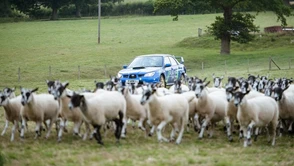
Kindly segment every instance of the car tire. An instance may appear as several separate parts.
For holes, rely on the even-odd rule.
[[[165,79],[163,75],[161,75],[160,78],[161,87],[164,87],[165,89],[166,85]]]

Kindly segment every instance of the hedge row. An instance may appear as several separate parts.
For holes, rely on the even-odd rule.
[[[153,11],[154,11],[153,0],[148,0],[150,1],[143,2],[123,3],[119,4],[115,4],[111,2],[101,4],[101,15],[104,16],[109,16],[130,15],[155,15]],[[81,15],[84,17],[93,16],[97,16],[98,11],[98,7],[97,4],[93,5],[89,5],[85,4],[81,9]],[[76,12],[76,10],[75,5],[71,5],[65,6],[61,8],[58,12],[58,16],[63,18],[64,17],[74,17]],[[49,18],[52,10],[47,8],[40,8],[40,9],[32,11],[29,17],[38,19],[43,18]],[[187,6],[182,10],[181,14],[191,14],[208,13],[217,12],[205,9],[198,9],[195,7]],[[170,14],[168,10],[163,10],[157,13],[155,14],[157,15],[168,15]]]

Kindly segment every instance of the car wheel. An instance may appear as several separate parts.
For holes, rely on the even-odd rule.
[[[186,79],[184,75],[185,74],[181,74],[181,75],[180,79],[182,83],[185,83],[185,79]]]
[[[160,78],[161,87],[164,87],[165,89],[166,85],[165,79],[163,75],[161,75]]]

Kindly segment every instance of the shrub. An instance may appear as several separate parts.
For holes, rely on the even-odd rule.
[[[6,161],[6,160],[2,152],[0,150],[0,166],[4,166],[4,165]]]

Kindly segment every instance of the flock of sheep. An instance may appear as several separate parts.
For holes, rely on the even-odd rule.
[[[102,82],[95,82],[96,87],[94,91],[88,91],[76,92],[68,89],[69,83],[57,81],[46,81],[48,88],[48,93],[36,94],[38,88],[32,89],[27,89],[20,86],[21,95],[15,96],[15,89],[5,88],[0,93],[0,106],[4,107],[6,120],[4,129],[1,135],[3,136],[6,132],[9,122],[13,123],[11,134],[11,142],[14,138],[15,130],[20,130],[20,138],[24,139],[24,135],[27,128],[27,121],[34,121],[36,124],[35,133],[36,131],[35,139],[41,136],[42,131],[47,131],[46,138],[50,136],[51,128],[55,125],[58,135],[58,142],[62,141],[62,136],[63,132],[67,132],[67,126],[68,122],[73,122],[73,131],[74,135],[81,136],[83,140],[94,137],[99,144],[103,144],[102,137],[100,132],[101,128],[105,130],[112,128],[115,130],[115,136],[118,143],[121,138],[125,138],[127,133],[127,126],[131,121],[134,126],[137,122],[139,130],[140,129],[150,136],[156,131],[158,141],[162,141],[166,142],[175,141],[176,144],[180,144],[185,130],[192,126],[195,131],[199,131],[199,139],[203,138],[205,130],[208,130],[209,137],[213,136],[214,128],[218,122],[223,121],[229,141],[233,140],[232,133],[236,131],[235,127],[238,123],[239,138],[244,138],[244,148],[251,144],[251,135],[256,139],[261,133],[266,132],[268,139],[274,146],[277,133],[280,137],[285,130],[291,131],[294,118],[294,85],[292,85],[292,79],[282,78],[271,80],[264,76],[261,77],[250,75],[246,78],[241,78],[229,77],[225,86],[222,86],[223,77],[217,77],[213,74],[213,86],[209,87],[210,81],[196,77],[187,77],[185,81],[181,80],[175,80],[175,84],[168,89],[160,86],[160,84],[138,85],[133,84],[125,85],[121,85],[118,78],[113,78],[105,84]],[[162,134],[162,130],[169,124],[172,128],[169,138],[165,138]],[[80,130],[83,123],[85,126],[85,131],[82,135]],[[271,131],[272,140],[270,136]]]

